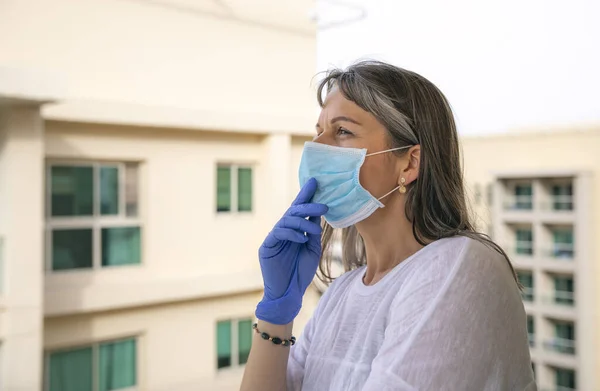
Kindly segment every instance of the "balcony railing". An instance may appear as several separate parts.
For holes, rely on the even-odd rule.
[[[528,256],[533,255],[533,243],[530,241],[518,241],[517,240],[516,245],[514,250],[517,255],[524,256]]]
[[[547,350],[553,351],[564,354],[574,355],[575,353],[576,344],[574,340],[571,340],[563,338],[553,338],[544,342],[544,348]]]
[[[551,295],[544,298],[544,302],[547,304],[552,304],[573,307],[575,304],[575,297],[574,292],[568,291],[554,291]]]
[[[540,204],[542,210],[549,211],[547,210],[556,211],[574,211],[574,197],[571,195],[557,195],[555,196],[550,196],[549,201],[545,201]]]
[[[519,196],[510,196],[505,198],[503,204],[504,209],[509,210],[533,210],[533,196],[529,195],[521,195]]]
[[[557,260],[566,261],[572,261],[575,255],[574,244],[570,243],[553,243],[552,247],[543,249],[542,252],[543,256]]]

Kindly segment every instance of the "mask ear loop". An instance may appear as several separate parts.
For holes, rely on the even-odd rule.
[[[401,147],[386,150],[372,153],[365,155],[366,157],[384,153],[390,152],[392,151],[404,149],[412,147],[414,145],[409,145]],[[391,194],[395,191],[399,189],[403,185],[399,185],[378,199],[378,201],[382,200],[383,199]]]
[[[400,150],[412,147],[414,145],[409,145],[407,146],[399,147],[381,151],[368,154],[364,155],[367,157],[380,154],[398,150]]]
[[[391,194],[400,188],[400,186],[398,186],[396,187],[389,192],[382,196],[383,197],[378,198],[378,202],[379,201],[383,199]]]

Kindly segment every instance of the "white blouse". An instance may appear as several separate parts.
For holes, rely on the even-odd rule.
[[[526,316],[518,289],[507,263],[500,254],[480,242],[464,237],[455,237],[437,241],[425,247],[401,263],[374,285],[366,287],[362,280],[366,270],[364,266],[339,277],[326,292],[296,345],[290,350],[287,391],[401,391],[416,390],[429,391],[536,390],[527,339]]]

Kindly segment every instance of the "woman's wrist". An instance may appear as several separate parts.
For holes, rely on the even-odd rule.
[[[257,323],[253,323],[253,329],[255,332],[262,340],[271,342],[274,345],[285,347],[289,347],[293,346],[296,342],[296,337],[292,336],[289,338],[281,337],[276,335],[272,335],[263,330],[260,330]]]
[[[270,336],[277,337],[288,340],[292,337],[293,325],[293,321],[287,324],[283,325],[279,325],[267,322],[259,319],[257,322],[258,331],[268,333]]]

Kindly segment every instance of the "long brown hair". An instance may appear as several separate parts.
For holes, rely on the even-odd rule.
[[[344,70],[336,69],[328,71],[317,87],[317,97],[320,107],[324,102],[324,93],[336,86],[345,97],[376,117],[389,132],[390,148],[417,145],[421,146],[419,177],[407,187],[405,211],[407,219],[412,223],[412,231],[416,240],[424,246],[433,241],[454,236],[465,236],[481,242],[504,256],[517,282],[516,273],[506,253],[484,233],[476,232],[466,200],[458,136],[453,114],[449,104],[442,92],[432,83],[418,74],[386,63],[375,61],[361,61]],[[342,261],[345,271],[351,270],[366,264],[366,254],[363,240],[355,227],[342,228]],[[326,222],[322,237],[322,257],[319,269],[320,278],[326,282],[332,281],[331,266],[333,246],[335,230]],[[406,154],[406,149],[393,152],[400,156]]]

